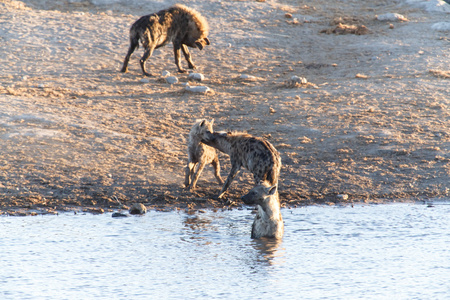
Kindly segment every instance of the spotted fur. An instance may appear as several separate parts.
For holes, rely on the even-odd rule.
[[[121,72],[127,72],[129,60],[135,49],[139,47],[139,40],[145,49],[144,54],[140,60],[140,64],[143,74],[150,77],[152,75],[146,71],[145,64],[146,60],[151,56],[154,50],[172,42],[174,50],[175,62],[179,72],[183,73],[187,71],[181,67],[180,59],[181,55],[180,50],[184,55],[190,69],[195,69],[196,67],[193,62],[191,56],[187,47],[197,48],[201,50],[207,45],[211,44],[207,37],[209,30],[208,24],[206,20],[200,13],[193,9],[180,4],[177,4],[167,9],[163,10],[156,13],[144,16],[137,20],[130,28],[130,45],[122,67]]]

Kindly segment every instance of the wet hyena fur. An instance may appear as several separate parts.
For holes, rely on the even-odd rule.
[[[202,142],[219,150],[229,155],[232,167],[218,198],[222,198],[225,192],[239,171],[242,166],[250,171],[253,175],[256,185],[266,182],[270,185],[274,185],[278,183],[278,179],[281,167],[281,159],[279,153],[270,142],[262,138],[252,136],[248,134],[236,132],[212,132],[210,129],[203,134]]]
[[[214,120],[209,121],[205,120],[198,120],[192,127],[189,135],[188,150],[188,162],[185,171],[185,186],[191,190],[195,189],[195,187],[200,175],[207,163],[211,164],[214,169],[214,174],[219,184],[223,184],[224,182],[220,175],[220,164],[217,151],[214,148],[201,143],[201,138],[205,131],[212,131],[212,128]],[[198,165],[197,170],[194,171],[196,165]]]
[[[130,28],[130,45],[122,67],[121,72],[127,72],[129,59],[135,49],[139,47],[139,40],[145,49],[144,54],[140,60],[140,64],[143,74],[150,77],[152,75],[146,71],[145,64],[146,60],[151,56],[154,50],[172,42],[174,51],[175,63],[180,73],[187,72],[181,66],[180,60],[181,56],[180,50],[182,51],[190,69],[195,69],[196,67],[193,62],[191,56],[187,47],[197,48],[201,50],[207,45],[211,44],[207,37],[209,28],[206,19],[197,11],[180,4],[178,4],[156,13],[144,16],[137,20]]]
[[[241,198],[245,204],[251,205],[253,204],[257,204],[257,212],[252,227],[251,238],[259,238],[263,237],[274,238],[282,238],[284,231],[284,225],[280,209],[280,203],[277,189],[277,185],[270,186],[265,183],[256,186],[245,195]]]

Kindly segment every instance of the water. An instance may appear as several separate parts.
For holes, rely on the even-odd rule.
[[[111,218],[111,214],[98,215],[62,214],[58,216],[14,217],[0,217],[0,299],[7,299],[286,299],[450,299],[450,203],[442,203],[433,207],[417,204],[372,205],[349,207],[311,207],[282,210],[285,221],[285,236],[281,242],[250,240],[250,231],[253,215],[247,210],[197,212],[193,214],[182,212],[149,212],[146,216],[121,219]]]

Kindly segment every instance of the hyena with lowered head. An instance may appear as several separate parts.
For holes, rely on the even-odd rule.
[[[211,163],[215,172],[214,174],[219,184],[223,184],[224,183],[220,175],[220,166],[218,154],[214,148],[201,143],[201,138],[205,131],[212,130],[214,120],[213,119],[209,122],[203,119],[204,120],[197,120],[191,129],[189,136],[188,149],[188,162],[185,171],[185,186],[191,190],[195,189],[196,184],[202,171],[206,164]],[[198,165],[197,169],[194,173],[195,166]]]
[[[281,166],[281,159],[279,153],[270,142],[262,138],[252,136],[248,134],[236,132],[214,132],[211,130],[204,132],[204,133],[201,141],[207,145],[211,146],[229,155],[232,167],[218,198],[222,198],[232,181],[238,173],[241,167],[243,167],[250,171],[253,175],[256,185],[265,182],[270,185],[277,185]]]
[[[277,185],[270,186],[263,182],[262,184],[258,185],[252,189],[245,195],[241,197],[244,203],[250,205],[257,204],[257,212],[252,227],[251,238],[259,238],[263,237],[276,238],[282,238],[284,231],[284,225],[282,216],[280,210],[280,203],[277,189]]]
[[[175,63],[180,73],[187,72],[181,66],[180,61],[181,55],[180,50],[182,51],[190,69],[195,69],[196,67],[193,62],[191,56],[187,47],[197,48],[201,51],[206,45],[210,45],[210,41],[207,37],[209,29],[206,19],[197,11],[180,4],[177,4],[169,8],[150,15],[143,16],[134,23],[130,29],[130,45],[122,67],[121,72],[127,72],[129,60],[135,49],[139,47],[139,40],[145,49],[144,54],[140,60],[140,64],[143,74],[150,77],[152,75],[146,71],[145,64],[146,60],[151,56],[154,50],[172,42],[174,51]]]

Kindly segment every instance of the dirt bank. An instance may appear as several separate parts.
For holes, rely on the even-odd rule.
[[[222,207],[224,203],[214,200],[220,190],[208,166],[193,193],[183,190],[188,130],[197,118],[214,118],[216,130],[238,130],[265,137],[281,152],[283,164],[279,191],[284,205],[302,205],[315,203],[400,201],[433,197],[448,197],[450,190],[450,91],[450,44],[449,31],[432,30],[432,25],[449,18],[447,13],[429,13],[422,8],[404,4],[400,1],[313,1],[190,1],[189,5],[199,10],[209,20],[211,45],[202,51],[192,50],[193,59],[206,79],[201,84],[213,89],[213,93],[195,95],[184,90],[188,74],[176,74],[171,45],[158,49],[147,64],[151,72],[159,74],[166,69],[179,78],[179,83],[169,86],[162,77],[143,78],[138,63],[142,48],[132,56],[128,74],[118,72],[128,47],[128,27],[141,15],[159,10],[173,3],[164,1],[126,6],[120,4],[95,6],[86,1],[16,1],[0,0],[0,189],[0,208],[3,212],[30,208],[44,211],[63,210],[69,207],[87,207],[114,209],[140,201],[150,207]],[[228,191],[228,200],[240,204],[239,197],[253,185],[250,174],[244,170]],[[335,34],[338,25],[367,27],[358,34]],[[378,21],[375,16],[394,12],[404,15],[408,21]],[[222,176],[226,177],[230,168],[229,158],[221,154]],[[305,77],[309,84],[292,82],[292,76]],[[249,79],[240,79],[241,74],[255,76]]]

